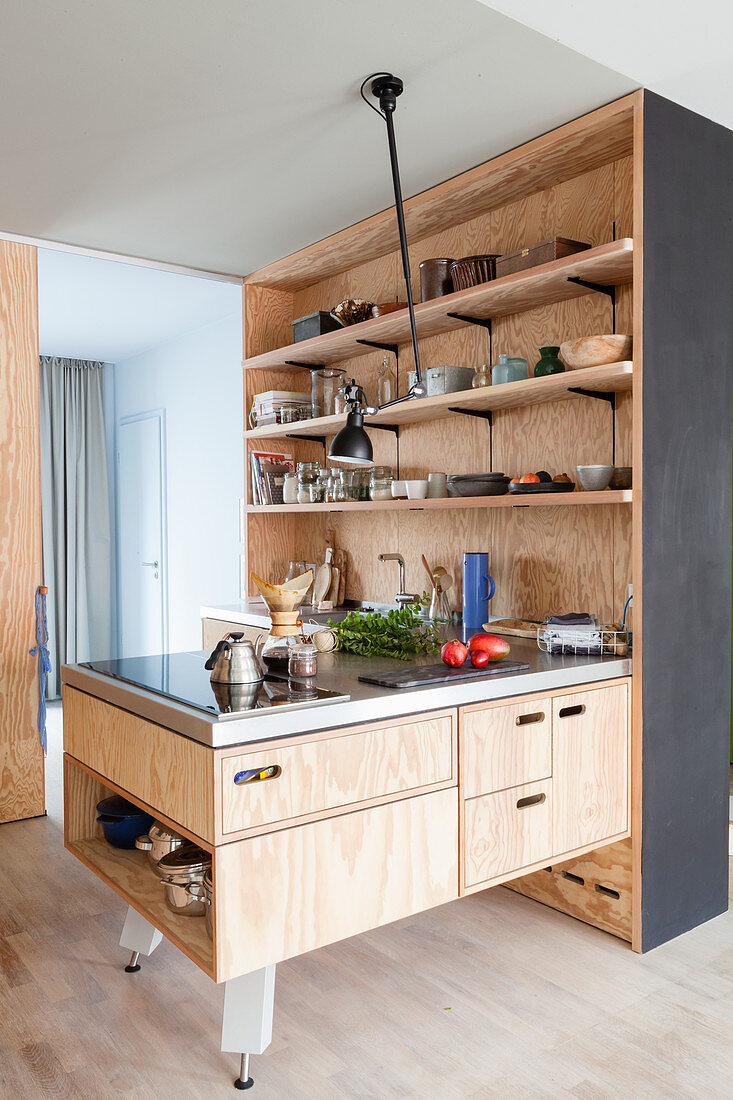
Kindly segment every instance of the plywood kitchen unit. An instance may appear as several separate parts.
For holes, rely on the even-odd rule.
[[[289,559],[319,560],[329,527],[349,555],[349,598],[391,602],[395,576],[376,559],[381,551],[398,551],[405,557],[407,590],[423,590],[421,552],[459,578],[463,550],[487,549],[497,587],[491,613],[540,621],[549,613],[588,609],[605,622],[619,621],[630,583],[634,585],[634,665],[631,736],[632,839],[585,857],[586,879],[600,888],[566,895],[556,868],[523,878],[525,892],[632,941],[638,951],[719,912],[725,904],[724,822],[723,755],[725,700],[706,702],[711,753],[681,749],[688,765],[679,769],[663,744],[669,728],[681,747],[694,720],[693,692],[676,683],[658,689],[678,655],[668,623],[668,592],[655,572],[653,599],[644,600],[660,539],[680,547],[666,558],[668,571],[706,576],[706,615],[720,622],[719,682],[730,682],[727,652],[730,571],[730,499],[720,498],[703,513],[700,489],[717,465],[730,472],[730,354],[733,345],[730,219],[731,133],[642,90],[552,131],[406,201],[405,209],[422,365],[495,363],[500,353],[524,356],[532,369],[541,347],[596,333],[628,333],[634,337],[633,363],[593,369],[581,371],[583,393],[569,393],[569,375],[450,399],[431,398],[379,414],[371,431],[375,462],[391,465],[400,478],[422,477],[435,467],[454,474],[493,469],[516,475],[541,469],[573,476],[578,463],[633,465],[633,490],[525,501],[489,500],[314,505],[278,509],[253,506],[249,481],[249,451],[290,451],[296,460],[322,460],[338,424],[337,418],[245,431],[248,508],[246,539],[248,568],[274,580],[284,576]],[[402,395],[412,364],[405,314],[397,313],[293,346],[291,320],[354,295],[376,302],[404,300],[394,210],[386,210],[248,276],[244,282],[245,424],[254,393],[279,388],[309,391],[309,364],[338,364],[375,402],[377,369],[385,353],[360,340],[397,345],[388,358]],[[510,252],[556,235],[589,243],[589,251],[434,301],[419,304],[419,263],[428,257]],[[670,843],[692,853],[695,846],[710,852],[711,867],[691,870],[696,885],[671,893],[664,864]],[[611,782],[621,781],[620,758],[590,756],[569,736],[561,768],[608,769]],[[686,523],[693,516],[710,531],[713,571]],[[675,631],[684,630],[685,582],[681,573],[675,590]],[[693,324],[701,373],[691,369],[684,324]],[[684,795],[685,771],[695,773],[698,811]],[[665,472],[684,453],[681,481],[666,488]],[[714,787],[714,820],[698,810]],[[528,851],[540,851],[539,831],[526,841]],[[566,841],[583,841],[583,829],[571,828]],[[712,682],[712,671],[699,665],[700,682]],[[673,515],[674,527],[665,535],[664,518]],[[483,406],[493,420],[473,415]],[[665,790],[654,782],[665,771]]]

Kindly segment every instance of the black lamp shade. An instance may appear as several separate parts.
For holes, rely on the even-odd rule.
[[[347,415],[346,424],[334,438],[329,449],[329,459],[367,465],[373,462],[373,450],[371,442],[363,426],[363,416],[361,410],[352,408]]]

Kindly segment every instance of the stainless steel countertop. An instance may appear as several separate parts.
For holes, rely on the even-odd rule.
[[[630,658],[555,657],[541,652],[534,641],[509,638],[512,658],[529,664],[529,670],[473,680],[396,691],[358,682],[358,675],[409,666],[405,663],[386,658],[365,658],[348,654],[319,654],[318,685],[351,695],[347,702],[305,707],[280,713],[276,710],[247,712],[239,716],[215,716],[76,665],[62,667],[62,682],[212,747],[250,744],[272,739],[462,705],[582,685],[632,674],[632,662]],[[436,655],[415,659],[417,663],[436,663]]]
[[[270,628],[270,618],[264,602],[257,599],[240,600],[235,604],[220,606],[200,606],[201,617],[221,620],[254,627]],[[341,622],[350,611],[386,611],[397,606],[370,602],[362,603],[348,602],[344,606],[330,611],[316,611],[307,606],[303,607],[300,612],[303,623],[304,632],[309,633],[309,625],[313,630],[317,626],[324,626],[330,618],[333,622]]]

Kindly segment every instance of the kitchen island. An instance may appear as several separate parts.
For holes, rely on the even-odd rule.
[[[149,953],[165,935],[215,981],[226,983],[222,1050],[261,1054],[271,1039],[275,963],[629,837],[629,707],[631,662],[626,658],[550,657],[532,643],[516,639],[510,657],[528,664],[527,670],[469,681],[396,691],[361,683],[357,676],[398,663],[334,654],[319,657],[318,687],[338,693],[337,701],[303,706],[289,701],[244,712],[221,714],[195,694],[206,653],[171,654],[147,659],[147,679],[119,661],[64,668],[65,847],[109,884],[130,905],[121,943],[134,953]],[[170,911],[145,853],[109,847],[96,821],[96,803],[108,793],[118,793],[211,853],[213,868],[212,936],[202,919]]]

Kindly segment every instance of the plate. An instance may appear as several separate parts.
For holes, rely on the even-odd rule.
[[[575,482],[545,482],[543,483],[515,483],[508,486],[509,492],[517,494],[549,493],[556,492],[564,493],[574,491],[575,487]]]

